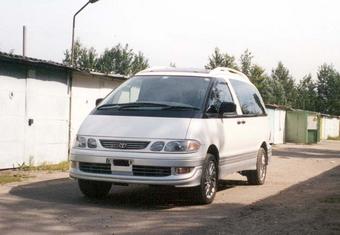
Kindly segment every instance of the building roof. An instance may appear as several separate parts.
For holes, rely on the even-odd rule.
[[[265,104],[266,108],[271,109],[287,110],[291,110],[293,109],[287,106],[274,104]]]
[[[97,76],[103,76],[113,78],[123,79],[127,79],[128,77],[124,75],[116,74],[108,74],[85,70],[87,69],[77,67],[73,67],[57,62],[49,60],[45,60],[29,57],[13,54],[2,52],[0,50],[0,60],[12,62],[22,63],[23,64],[38,65],[51,66],[56,68],[60,68],[72,71],[77,71]]]

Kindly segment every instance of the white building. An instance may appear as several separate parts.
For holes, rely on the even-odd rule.
[[[14,55],[0,52],[0,165],[0,169],[16,167],[24,163],[26,164],[56,163],[67,159],[69,148],[82,121],[95,106],[95,99],[104,97],[113,89],[123,82],[127,78],[121,75],[110,75],[81,71],[58,63]]]
[[[337,117],[326,115],[322,115],[321,117],[321,121],[320,123],[321,127],[320,129],[321,139],[325,140],[329,138],[330,137],[338,137],[340,134],[340,129],[339,127],[340,123],[340,119]]]
[[[286,113],[286,109],[283,107],[276,105],[266,105],[270,126],[270,143],[275,144],[283,144],[285,140],[285,131]]]

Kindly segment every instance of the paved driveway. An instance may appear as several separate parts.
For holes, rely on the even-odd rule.
[[[61,234],[171,234],[257,234],[290,233],[340,234],[340,142],[329,141],[316,145],[296,145],[290,144],[275,147],[274,154],[269,170],[266,184],[262,186],[249,186],[243,177],[236,174],[229,177],[219,183],[219,191],[213,204],[202,206],[192,204],[190,194],[185,190],[170,190],[133,185],[128,187],[120,186],[114,186],[109,197],[103,200],[90,200],[83,197],[78,190],[76,182],[68,178],[66,173],[40,174],[29,182],[0,186],[0,234],[28,234],[33,233],[48,234]]]

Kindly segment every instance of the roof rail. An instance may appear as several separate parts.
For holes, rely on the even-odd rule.
[[[231,68],[225,67],[218,67],[216,68],[211,70],[210,73],[214,74],[215,73],[223,73],[236,74],[249,81],[249,78],[243,73],[237,70]]]
[[[204,69],[190,68],[182,68],[162,66],[158,66],[154,67],[148,68],[139,72],[140,73],[157,72],[182,72],[199,73],[209,73],[209,71]]]

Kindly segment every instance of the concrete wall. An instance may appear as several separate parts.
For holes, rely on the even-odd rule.
[[[33,160],[35,164],[48,163],[56,163],[67,160],[68,152],[68,143],[69,136],[68,132],[69,128],[69,104],[68,71],[61,69],[56,69],[52,67],[46,68],[35,67],[28,70],[26,94],[27,119],[32,119],[33,123],[31,126],[27,125],[26,132],[26,143],[25,152],[26,158],[25,162]]]
[[[67,83],[68,79],[67,73],[65,70],[52,67],[37,66],[33,67],[16,63],[0,61],[0,128],[1,132],[0,139],[0,169],[16,167],[24,163],[28,164],[31,162],[36,164],[40,164],[45,162],[54,163],[67,160],[68,144],[68,116],[69,96]],[[29,126],[30,119],[34,121]]]
[[[271,138],[270,139],[271,143],[276,144],[280,144],[284,143],[285,137],[285,129],[286,111],[284,110],[267,108],[269,118],[271,134]]]
[[[68,159],[68,153],[70,141],[72,146],[76,134],[80,125],[85,118],[95,106],[95,99],[104,97],[110,92],[124,81],[119,79],[101,75],[93,75],[89,73],[85,73],[73,71],[72,89],[70,86],[70,77],[71,71],[65,68],[60,68],[52,66],[33,66],[12,62],[0,61],[0,128],[1,132],[0,139],[0,169],[16,167],[24,163],[27,164],[32,163],[36,165],[44,163],[56,163]],[[71,111],[70,115],[70,97],[72,102]],[[34,123],[29,124],[30,118]],[[69,121],[71,116],[71,130]]]
[[[16,166],[24,161],[25,150],[25,146],[26,110],[25,106],[26,86],[26,66],[19,66],[8,63],[0,62],[0,128],[1,132],[0,139],[0,169]]]
[[[339,135],[339,120],[338,118],[326,117],[325,116],[321,118],[321,139],[326,139],[329,137],[338,137]]]
[[[122,80],[116,79],[105,77],[106,76],[91,75],[87,73],[73,72],[72,85],[72,97],[71,124],[71,144],[73,145],[74,140],[77,132],[82,122],[86,117],[95,107],[95,101],[99,98],[103,98],[124,81]]]

